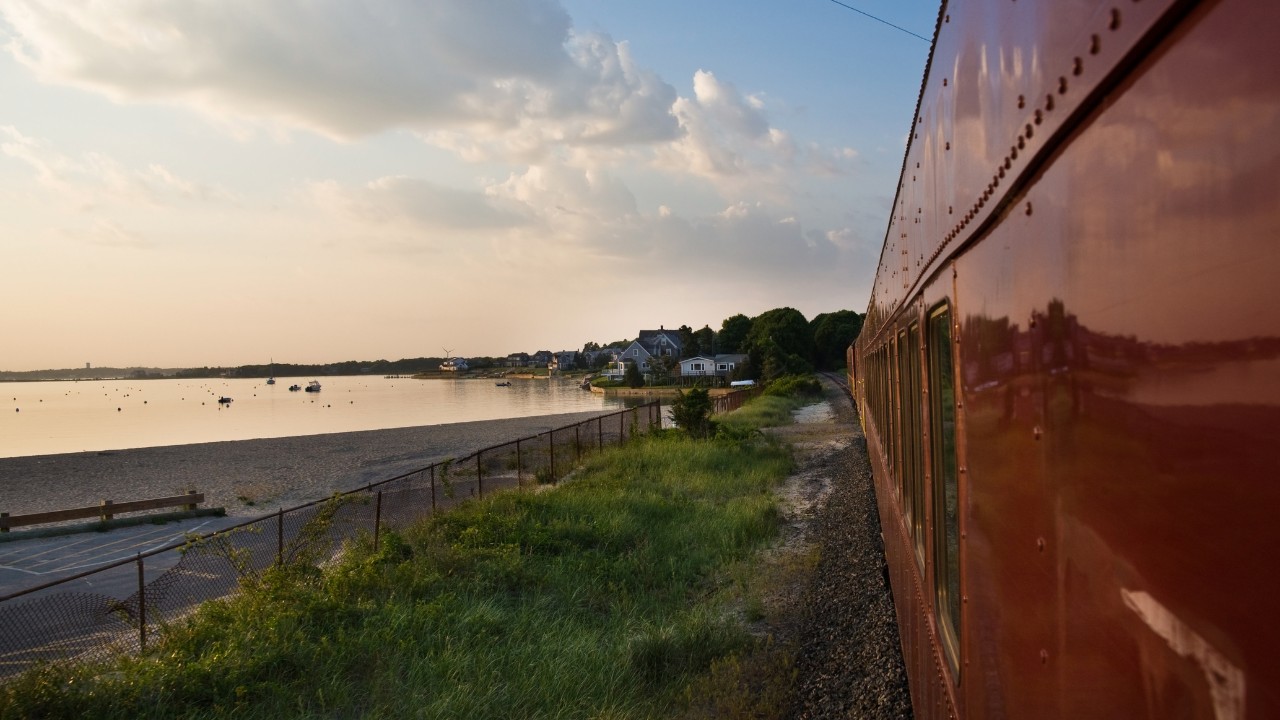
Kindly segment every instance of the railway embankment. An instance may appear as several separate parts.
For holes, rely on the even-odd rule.
[[[790,655],[794,677],[784,718],[911,718],[912,713],[893,600],[886,580],[884,551],[865,439],[846,390],[829,379],[823,380],[826,403],[799,410],[797,423],[767,431],[792,445],[796,467],[782,488],[783,526],[779,544],[756,574],[771,588],[764,617],[756,624],[755,632],[771,636],[771,645]]]

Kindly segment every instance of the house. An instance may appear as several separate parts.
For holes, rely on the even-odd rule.
[[[745,362],[746,354],[721,354],[713,357],[705,356],[698,356],[680,361],[680,376],[685,377],[717,377],[724,378],[730,376],[737,366]]]
[[[530,362],[530,354],[523,352],[509,354],[505,360],[505,365],[508,367],[524,367]]]
[[[570,351],[560,351],[553,354],[553,357],[549,364],[549,369],[553,372],[576,369],[577,363],[578,351],[568,350]]]
[[[539,350],[532,355],[527,365],[530,367],[549,367],[554,355],[551,351],[545,350]]]
[[[639,344],[647,350],[650,356],[664,356],[679,358],[683,351],[683,344],[677,331],[669,331],[661,326],[658,330],[641,330],[639,336],[635,342]]]
[[[641,372],[647,375],[651,369],[651,359],[655,357],[667,357],[673,360],[679,358],[683,350],[683,344],[677,331],[670,331],[660,326],[659,330],[641,330],[637,339],[621,350],[614,348],[606,348],[601,352],[610,351],[615,353],[614,359],[606,367],[603,373],[606,378],[613,380],[621,380],[625,373],[625,367],[628,362],[636,364]]]
[[[469,370],[469,366],[466,360],[462,358],[449,358],[439,366],[440,371],[453,372],[465,372]]]
[[[633,341],[630,345],[619,353],[614,360],[607,365],[603,373],[605,377],[611,380],[620,380],[625,376],[626,363],[632,363],[638,366],[641,373],[647,373],[650,369],[650,360],[653,356],[646,347],[638,341]]]

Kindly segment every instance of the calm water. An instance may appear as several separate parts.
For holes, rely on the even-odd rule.
[[[320,393],[287,390],[292,383],[305,387],[311,378],[279,378],[271,387],[262,379],[138,380],[0,383],[0,457],[7,457],[332,433],[621,408],[622,401],[583,391],[570,381],[512,379],[511,387],[497,387],[494,380],[417,380],[361,376],[316,378],[324,385]],[[218,404],[219,396],[234,398],[229,407]]]

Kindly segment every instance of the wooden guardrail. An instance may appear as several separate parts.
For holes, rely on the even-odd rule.
[[[97,518],[103,521],[111,520],[117,514],[181,506],[185,510],[195,510],[197,505],[204,502],[204,495],[191,489],[187,494],[174,496],[116,503],[111,500],[102,500],[99,505],[77,508],[12,516],[8,513],[0,513],[0,532],[8,532],[11,528],[32,525],[90,518]]]

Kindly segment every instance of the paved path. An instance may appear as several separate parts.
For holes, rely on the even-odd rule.
[[[170,522],[163,525],[146,524],[115,528],[105,531],[82,532],[60,536],[13,539],[0,543],[0,597],[97,568],[182,541],[188,533],[204,534],[247,521],[245,517],[203,517]],[[178,560],[176,553],[163,553],[147,560],[147,575],[162,572]],[[101,588],[102,584],[86,581],[80,586]],[[136,574],[131,577],[136,585]]]

